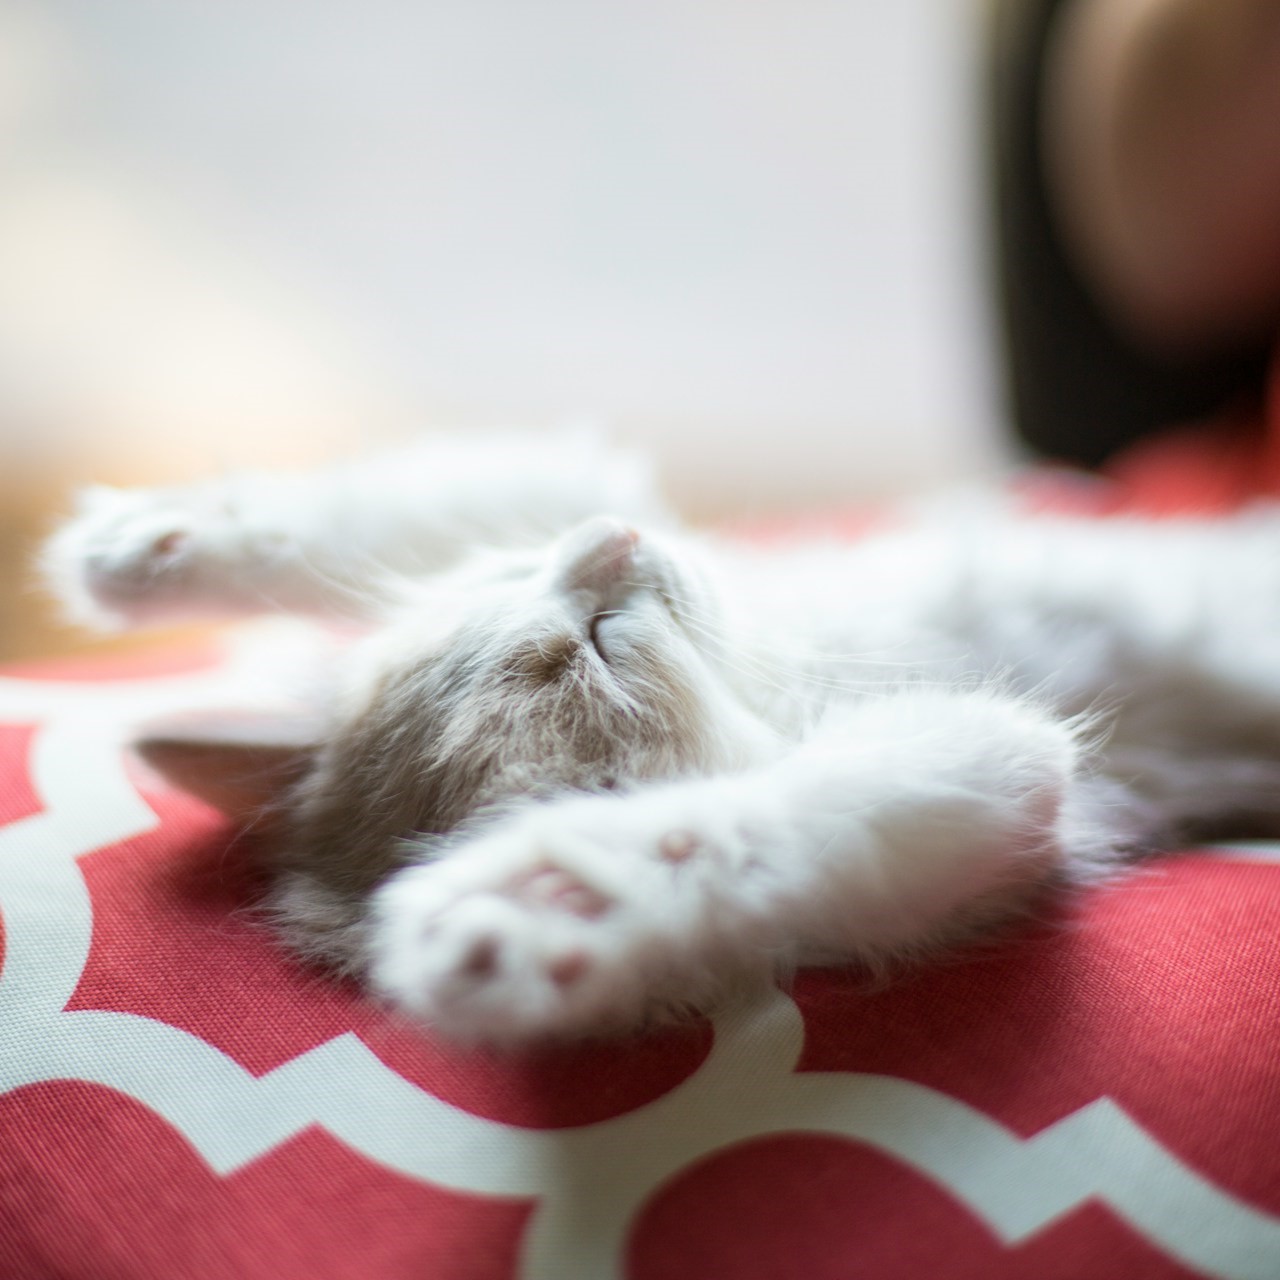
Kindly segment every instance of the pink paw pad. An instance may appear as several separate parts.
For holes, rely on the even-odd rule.
[[[499,969],[499,944],[493,938],[480,938],[472,944],[458,966],[459,972],[472,979],[482,980],[492,977]]]
[[[556,960],[548,967],[548,973],[553,982],[560,987],[566,987],[572,985],[585,975],[590,965],[590,960],[586,953],[579,951],[572,951]]]
[[[518,886],[522,897],[529,901],[546,905],[586,919],[594,919],[604,914],[612,904],[608,897],[584,883],[568,872],[555,866],[547,865],[530,873],[520,881]]]
[[[180,553],[189,539],[189,534],[182,530],[172,530],[156,538],[151,545],[150,552],[153,559],[164,560],[170,559]]]
[[[661,838],[658,845],[659,856],[665,861],[671,864],[680,864],[686,862],[700,850],[701,844],[697,837],[690,832],[684,831],[668,832]]]

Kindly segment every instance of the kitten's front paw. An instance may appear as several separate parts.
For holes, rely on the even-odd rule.
[[[494,1041],[612,1031],[634,1026],[658,1006],[702,1002],[707,976],[697,955],[700,891],[689,875],[690,837],[677,830],[646,838],[625,831],[625,818],[593,833],[591,820],[607,802],[585,801],[515,821],[433,863],[407,869],[390,880],[375,900],[372,978],[376,988],[394,1002],[453,1037]]]
[[[123,490],[96,486],[79,495],[76,514],[47,542],[40,561],[45,580],[72,620],[100,627],[139,625],[217,610],[218,571],[234,558],[242,537],[231,508],[199,490]]]

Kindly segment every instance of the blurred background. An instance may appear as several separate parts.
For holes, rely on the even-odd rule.
[[[584,0],[313,0],[305,5],[276,0],[0,0],[0,657],[46,654],[80,641],[56,628],[29,585],[28,552],[73,487],[90,480],[151,484],[230,468],[318,461],[421,430],[597,421],[657,454],[672,495],[699,518],[814,510],[986,474],[1001,461],[992,326],[985,298],[977,0],[665,0],[629,7]]]

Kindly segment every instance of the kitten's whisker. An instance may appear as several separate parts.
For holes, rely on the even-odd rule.
[[[718,660],[726,667],[772,687],[783,693],[794,694],[798,685],[834,693],[876,696],[889,692],[886,681],[860,680],[807,671],[803,665],[809,655],[802,654],[786,662],[771,657],[769,648],[752,642],[749,646],[734,649],[732,658],[722,652]],[[723,639],[716,630],[686,616],[685,623],[690,629],[707,638],[719,642]],[[895,666],[920,668],[920,664],[895,664]],[[911,680],[913,686],[929,683],[923,680]]]

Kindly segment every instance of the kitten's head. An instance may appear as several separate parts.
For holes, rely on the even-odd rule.
[[[768,736],[734,691],[715,595],[686,550],[604,517],[581,525],[543,551],[486,554],[447,575],[413,586],[384,628],[354,648],[341,672],[330,726],[313,746],[282,743],[275,771],[268,770],[259,741],[255,778],[282,782],[283,866],[350,894],[362,894],[407,856],[421,857],[471,826],[512,806],[559,792],[624,788],[634,782],[733,767],[754,757]],[[141,749],[161,770],[175,777],[173,745],[153,736]],[[201,786],[189,770],[176,780],[232,809],[226,795]],[[260,807],[270,781],[251,794],[244,808]],[[204,759],[199,769],[217,774]]]

